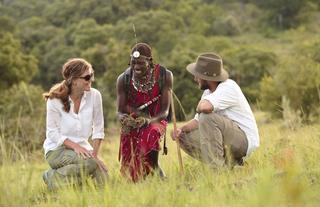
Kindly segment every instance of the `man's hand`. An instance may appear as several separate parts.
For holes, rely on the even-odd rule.
[[[122,132],[125,133],[129,133],[131,130],[143,127],[149,124],[150,124],[151,119],[141,116],[134,118],[134,116],[130,114],[131,115],[124,115],[120,121],[122,128]]]
[[[130,115],[126,114],[124,114],[120,121],[120,122],[123,128],[124,127],[130,127],[128,128],[132,127],[131,128],[135,126],[136,125],[135,120],[131,114]]]
[[[136,123],[136,128],[140,128],[145,126],[151,123],[149,122],[152,121],[148,118],[140,116],[141,117],[138,117],[135,119]]]
[[[184,133],[181,128],[179,128],[176,130],[171,131],[171,136],[173,140],[180,139],[183,133]]]

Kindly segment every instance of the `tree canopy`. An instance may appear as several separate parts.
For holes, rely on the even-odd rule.
[[[232,78],[238,82],[251,103],[277,114],[281,107],[276,109],[270,102],[276,102],[277,108],[281,103],[281,97],[286,96],[294,110],[302,110],[306,114],[318,113],[319,91],[318,73],[320,58],[319,42],[315,35],[319,32],[320,3],[316,0],[272,0],[268,1],[256,0],[179,0],[175,1],[167,0],[88,0],[84,1],[72,0],[53,0],[47,1],[25,0],[12,0],[10,1],[0,1],[0,75],[0,90],[6,90],[22,81],[28,84],[35,84],[46,90],[61,79],[60,73],[62,64],[68,59],[74,57],[82,57],[91,62],[96,72],[96,80],[95,87],[104,92],[105,113],[112,110],[116,99],[115,84],[117,76],[128,67],[130,49],[137,41],[146,42],[152,46],[155,61],[172,70],[174,77],[174,90],[186,113],[192,116],[201,92],[193,81],[193,77],[185,70],[186,65],[194,61],[201,52],[216,52],[222,56],[225,66]],[[183,119],[182,110],[178,110],[178,116]],[[109,112],[108,118],[112,119],[113,113]],[[301,96],[302,92],[309,94]]]

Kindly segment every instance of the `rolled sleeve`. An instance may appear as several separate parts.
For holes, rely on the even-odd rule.
[[[62,137],[61,135],[60,122],[61,116],[58,109],[57,108],[52,100],[49,99],[47,102],[47,107],[46,126],[46,136],[48,140],[49,138],[52,142],[57,143],[58,146],[62,145],[65,140],[68,137]]]
[[[92,139],[104,139],[105,134],[104,133],[104,118],[103,113],[102,100],[101,93],[97,91],[97,92],[95,95],[94,103],[93,118],[93,128]]]
[[[208,101],[212,104],[214,112],[215,111],[217,111],[224,110],[237,104],[238,99],[238,95],[236,94],[234,90],[227,88],[224,86],[225,87],[220,87],[214,92],[204,97],[203,98],[203,99]]]
[[[194,117],[195,120],[199,121],[199,114],[197,112]]]
[[[218,105],[216,101],[215,103],[215,100],[213,96],[214,95],[209,95],[205,97],[204,96],[203,100],[207,100],[209,103],[210,101],[210,103],[213,107],[213,109],[216,108],[214,107]]]

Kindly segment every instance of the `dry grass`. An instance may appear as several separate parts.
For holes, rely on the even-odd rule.
[[[91,206],[176,206],[279,206],[318,206],[320,200],[319,196],[320,188],[319,180],[320,176],[320,168],[318,162],[320,155],[320,125],[304,126],[295,130],[284,128],[283,122],[278,120],[265,122],[263,114],[257,114],[261,138],[261,146],[247,161],[246,166],[228,170],[213,171],[182,153],[185,170],[183,177],[179,173],[175,143],[168,137],[169,152],[168,156],[161,156],[161,164],[168,177],[165,182],[156,177],[150,177],[137,184],[129,183],[119,175],[118,151],[119,143],[117,129],[113,127],[109,136],[102,149],[102,156],[110,169],[110,178],[104,189],[95,189],[90,183],[80,189],[68,188],[53,193],[47,191],[41,177],[43,171],[48,167],[44,160],[41,152],[35,153],[26,159],[13,163],[4,161],[0,168],[0,206]]]

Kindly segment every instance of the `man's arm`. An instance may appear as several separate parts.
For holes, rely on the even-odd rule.
[[[195,119],[193,119],[191,120],[181,127],[179,129],[178,127],[176,131],[172,131],[171,134],[172,139],[175,140],[176,138],[180,138],[182,134],[191,132],[192,131],[198,128],[198,121]]]
[[[193,119],[191,120],[184,125],[180,128],[183,133],[188,133],[198,128],[198,121],[195,119]]]
[[[124,88],[124,81],[125,73],[123,73],[118,77],[116,86],[117,88],[117,116],[119,121],[126,117],[131,113],[135,112],[137,111],[133,108],[128,106],[127,101],[127,96],[126,92]]]
[[[199,113],[207,113],[205,114],[213,112],[214,108],[213,105],[207,100],[204,99],[200,100],[196,109],[196,112]]]
[[[151,118],[150,122],[157,122],[164,119],[168,116],[169,112],[170,105],[171,101],[171,94],[173,82],[173,76],[171,71],[167,70],[166,71],[166,81],[163,88],[162,88],[160,100],[160,108],[161,106],[160,112],[159,114]]]

